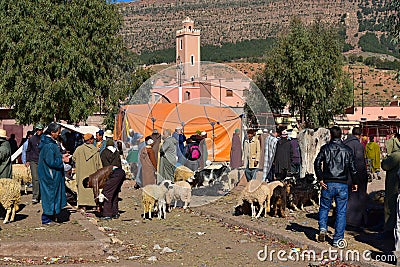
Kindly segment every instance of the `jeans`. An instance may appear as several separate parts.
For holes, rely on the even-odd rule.
[[[252,180],[256,179],[256,174],[258,170],[257,168],[251,168],[247,167],[246,169],[245,167],[244,173],[245,171],[245,176],[248,182],[251,180]]]
[[[397,222],[394,230],[395,244],[395,249],[396,251],[400,251],[400,195],[398,195],[397,200]]]
[[[344,233],[346,225],[346,213],[348,197],[348,185],[343,183],[327,182],[327,189],[323,189],[321,193],[320,205],[319,214],[319,228],[320,232],[327,232],[328,226],[327,228],[328,215],[332,203],[332,199],[335,199],[336,207],[335,232],[333,238],[333,244],[337,244],[339,240],[344,239]]]

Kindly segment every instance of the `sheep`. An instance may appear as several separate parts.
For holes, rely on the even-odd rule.
[[[190,203],[191,199],[191,187],[189,183],[185,181],[179,181],[174,184],[171,184],[168,190],[168,192],[166,196],[166,202],[168,206],[168,208],[171,203],[173,199],[174,203],[174,208],[176,208],[178,200],[180,200],[185,203],[184,204],[183,209],[187,209]]]
[[[194,172],[187,167],[183,165],[176,167],[174,174],[174,182],[183,181],[187,181],[191,182],[194,178]]]
[[[29,167],[25,166],[25,164],[13,164],[12,167],[12,179],[16,181],[21,185],[24,185],[24,193],[27,194],[27,189],[28,185],[32,183],[32,178],[31,171]]]
[[[130,164],[126,162],[127,163],[122,163],[122,168],[125,172],[126,176],[126,179],[132,179],[134,176],[132,172],[131,173],[131,168]]]
[[[159,185],[152,184],[148,185],[142,188],[142,202],[144,209],[144,219],[147,212],[151,220],[151,214],[157,201],[158,205],[158,219],[162,219],[162,217],[166,220],[166,196],[169,186],[173,183],[169,180],[165,180]]]
[[[7,210],[5,218],[3,222],[5,224],[8,222],[14,221],[16,211],[20,210],[19,209],[19,205],[21,198],[21,194],[20,190],[21,188],[20,183],[12,179],[6,178],[1,178],[0,181],[0,204]],[[11,217],[9,221],[9,219],[11,213]]]
[[[238,201],[236,207],[243,205],[244,201],[250,202],[251,206],[252,214],[252,218],[259,218],[263,210],[265,209],[264,218],[269,211],[270,213],[270,198],[272,193],[267,183],[256,180],[250,180],[239,196]],[[260,210],[257,215],[255,209],[254,202],[258,202],[260,206]]]

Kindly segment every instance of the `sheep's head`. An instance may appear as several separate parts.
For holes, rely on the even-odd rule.
[[[186,180],[188,183],[192,183],[193,182],[195,178],[194,177],[194,176],[195,175],[191,176]]]
[[[171,185],[173,185],[172,181],[170,180],[165,180],[161,182],[160,185],[163,190],[167,191]]]

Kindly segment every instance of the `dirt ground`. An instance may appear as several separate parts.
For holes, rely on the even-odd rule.
[[[193,206],[213,200],[210,204],[192,208],[188,211],[179,208],[168,213],[166,220],[142,220],[141,190],[133,189],[134,182],[126,180],[122,189],[120,206],[121,218],[109,221],[99,221],[93,213],[82,213],[72,210],[71,220],[58,226],[44,227],[40,225],[41,206],[30,204],[31,195],[22,196],[24,207],[17,215],[16,222],[0,226],[0,266],[16,266],[57,264],[81,266],[116,266],[140,266],[149,264],[159,266],[254,266],[258,265],[271,266],[309,266],[310,260],[294,262],[290,257],[288,262],[278,261],[275,253],[272,258],[262,262],[257,255],[262,250],[261,257],[266,247],[268,254],[272,250],[282,250],[288,253],[308,248],[308,244],[314,244],[317,226],[316,209],[309,207],[306,212],[287,212],[287,218],[274,218],[270,217],[253,220],[247,215],[233,216],[232,213],[238,193],[243,186],[243,181],[229,194],[223,197],[210,196],[210,197],[193,196]],[[65,255],[54,255],[51,250],[36,251],[34,256],[18,256],[18,252],[7,255],[2,254],[2,242],[20,242],[33,241],[38,244],[59,241],[61,246],[78,241],[90,243],[96,241],[102,242],[102,238],[111,242],[96,254],[80,256],[76,255],[72,256],[66,251]],[[347,231],[346,236],[351,249],[369,249],[379,254],[386,249],[383,245],[388,243],[377,236],[375,244],[370,237],[376,233],[353,234]],[[318,259],[321,255],[317,253],[317,262],[311,262],[313,266],[362,266],[362,264],[354,264]],[[94,232],[84,224],[89,222],[96,231]],[[272,234],[278,233],[289,238],[278,238]],[[299,242],[293,242],[289,240],[299,240]],[[325,247],[330,247],[326,242]]]

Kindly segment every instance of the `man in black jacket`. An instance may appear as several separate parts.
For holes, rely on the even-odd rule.
[[[328,214],[330,210],[333,198],[335,199],[336,207],[335,230],[333,238],[333,247],[345,248],[346,244],[344,238],[344,233],[346,225],[346,213],[348,197],[348,188],[347,181],[350,174],[352,181],[352,190],[357,191],[356,169],[354,163],[354,156],[352,150],[341,142],[341,130],[338,126],[334,126],[330,129],[331,141],[327,144],[322,146],[320,151],[314,162],[314,167],[316,175],[322,188],[319,213],[319,232],[318,240],[324,243],[327,229]]]
[[[40,123],[35,126],[36,132],[28,141],[28,147],[26,151],[26,161],[25,165],[30,167],[32,178],[32,204],[36,204],[39,203],[40,199],[40,188],[38,176],[38,163],[40,151],[38,147],[41,139],[41,135],[43,134],[44,127]]]

